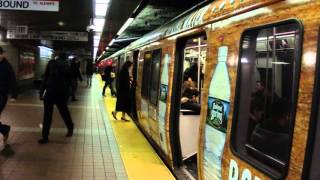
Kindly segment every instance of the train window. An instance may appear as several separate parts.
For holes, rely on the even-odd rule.
[[[154,50],[152,53],[151,72],[150,76],[151,74],[150,88],[149,92],[150,92],[149,96],[150,102],[154,105],[156,105],[158,100],[158,92],[160,76],[160,65],[161,55],[161,51],[160,49],[158,50]]]
[[[296,72],[299,68],[301,41],[301,30],[298,22],[288,22],[287,23],[249,30],[244,33],[242,37],[237,86],[235,118],[232,133],[232,144],[233,148],[238,155],[262,170],[268,169],[269,173],[274,176],[284,175],[287,170],[292,136],[292,128],[294,124],[295,109],[298,77]]]
[[[143,97],[147,99],[148,99],[149,95],[149,86],[151,70],[151,56],[152,56],[151,52],[146,52],[144,55],[143,73],[142,86],[142,93],[141,91],[142,97]]]

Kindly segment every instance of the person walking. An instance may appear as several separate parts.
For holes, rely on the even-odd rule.
[[[88,87],[90,88],[92,84],[93,67],[93,64],[91,59],[87,59],[86,71],[87,79],[87,87]]]
[[[49,142],[49,133],[52,121],[53,106],[56,105],[62,118],[63,118],[64,122],[67,127],[68,131],[65,137],[71,137],[73,134],[74,126],[67,104],[69,94],[70,80],[70,69],[67,62],[67,56],[65,53],[61,53],[59,57],[55,60],[50,60],[46,68],[44,79],[43,83],[40,90],[40,98],[44,100],[44,113],[43,120],[42,139],[39,140],[39,144],[45,144]]]
[[[126,61],[119,73],[117,81],[117,96],[116,107],[115,111],[112,112],[113,117],[117,120],[117,114],[120,110],[122,113],[122,115],[121,120],[126,121],[128,121],[125,116],[126,112],[129,115],[131,111],[130,93],[131,83],[130,73],[132,72],[133,64],[131,61]]]
[[[115,96],[116,93],[114,91],[113,84],[112,86],[114,78],[112,75],[113,72],[112,63],[111,64],[107,64],[107,65],[104,70],[104,79],[103,79],[105,82],[105,84],[103,88],[102,96],[105,96],[105,91],[107,87],[109,87],[111,92],[111,95],[114,96]]]
[[[76,58],[73,58],[71,61],[71,66],[70,64],[71,72],[71,95],[72,101],[77,101],[76,97],[75,96],[77,90],[78,84],[78,80],[82,81],[82,77],[80,71],[80,65]]]
[[[7,103],[8,98],[8,94],[11,92],[11,97],[14,101],[16,98],[16,79],[14,71],[12,67],[4,55],[4,51],[2,47],[0,47],[0,117]],[[0,121],[0,132],[3,136],[3,142],[6,146],[9,135],[11,127],[9,125],[3,124]]]

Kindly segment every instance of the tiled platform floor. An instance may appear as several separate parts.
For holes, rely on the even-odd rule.
[[[23,94],[18,98],[17,102],[9,103],[7,107],[2,114],[1,121],[12,125],[12,130],[9,141],[10,147],[4,148],[0,141],[0,180],[47,180],[56,179],[63,180],[67,179],[82,180],[89,180],[93,179],[98,180],[116,180],[128,179],[125,171],[111,127],[105,119],[105,114],[100,94],[93,90],[84,87],[80,83],[77,102],[70,102],[69,106],[76,129],[73,138],[65,138],[66,129],[61,118],[55,108],[53,123],[50,136],[50,143],[45,145],[38,145],[37,141],[40,137],[43,110],[42,103],[38,98],[37,92],[33,91]],[[93,86],[98,86],[96,80]]]

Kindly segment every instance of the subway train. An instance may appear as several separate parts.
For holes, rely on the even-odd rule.
[[[320,179],[320,144],[319,102],[320,82],[320,30],[320,0],[216,0],[200,4],[132,43],[109,57],[119,68],[127,59],[134,63],[133,75],[135,82],[133,100],[135,102],[132,114],[137,125],[145,135],[168,166],[179,177],[182,173],[192,179],[210,180],[227,179],[231,180],[296,179]]]

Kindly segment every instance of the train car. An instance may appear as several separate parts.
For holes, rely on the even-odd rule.
[[[240,180],[287,179],[320,179],[320,173],[317,169],[320,163],[320,132],[319,113],[319,54],[320,0],[218,0],[199,5],[131,44],[110,57],[121,64],[125,59],[135,62],[133,75],[136,82],[134,99],[136,103],[133,112],[135,121],[166,163],[178,176],[182,171],[192,179],[214,180],[219,179]]]

